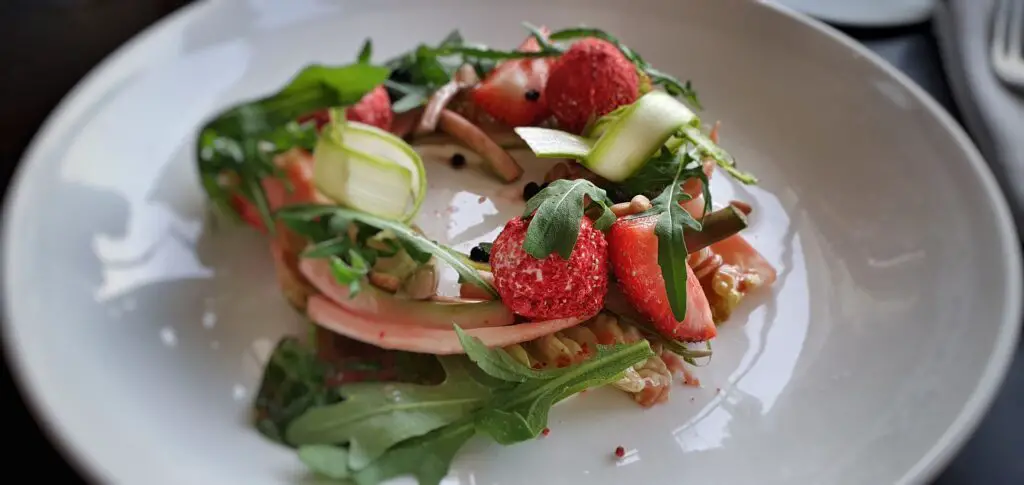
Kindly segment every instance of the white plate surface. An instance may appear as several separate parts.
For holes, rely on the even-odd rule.
[[[29,150],[9,196],[4,221],[4,338],[22,385],[55,437],[82,468],[105,483],[162,485],[244,483],[248,485],[300,483],[300,466],[293,454],[263,439],[247,425],[247,412],[266,354],[278,338],[300,322],[278,293],[265,243],[249,229],[208,225],[192,152],[195,129],[203,119],[228,105],[275,90],[305,63],[349,63],[364,36],[374,36],[379,59],[461,27],[467,38],[510,47],[522,39],[521,19],[557,27],[586,23],[613,31],[659,68],[694,80],[708,109],[701,116],[723,120],[723,144],[763,180],[757,188],[736,187],[719,174],[713,181],[718,200],[745,199],[756,207],[749,238],[781,272],[773,290],[749,302],[720,331],[712,364],[699,371],[704,388],[676,387],[669,404],[643,411],[615,391],[587,393],[554,409],[549,438],[506,448],[475,439],[459,457],[447,484],[915,483],[934,473],[971,431],[992,398],[1015,346],[1021,311],[1021,263],[1014,228],[993,178],[963,132],[919,88],[847,39],[765,4],[738,0],[606,2],[559,0],[504,2],[230,1],[202,2],[186,8],[131,42],[89,76],[51,117]],[[430,163],[431,196],[420,220],[432,234],[464,247],[494,235],[518,206],[507,198],[519,190]],[[623,461],[610,456],[619,444],[631,451]]]
[[[926,21],[931,15],[938,0],[768,0],[825,21],[845,25],[863,27],[893,27]]]

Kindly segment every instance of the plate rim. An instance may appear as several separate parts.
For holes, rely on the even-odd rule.
[[[769,0],[757,0],[755,7],[763,7],[768,15],[775,14],[836,42],[865,60],[900,84],[951,134],[954,142],[964,150],[968,163],[976,172],[993,205],[1000,240],[1006,247],[1008,285],[1005,289],[1006,307],[994,347],[974,389],[959,412],[939,438],[903,476],[897,483],[932,481],[973,433],[988,412],[1005,379],[1021,334],[1021,320],[1024,315],[1022,255],[1018,229],[1011,213],[1009,204],[990,167],[962,126],[924,89],[902,72],[852,38],[824,22]],[[82,478],[116,481],[120,478],[104,464],[91,457],[88,446],[68,439],[67,426],[56,402],[44,395],[36,383],[21,348],[12,337],[15,327],[11,306],[7,303],[9,290],[8,265],[12,235],[12,214],[16,213],[29,165],[36,164],[45,143],[69,118],[69,112],[87,100],[82,96],[97,85],[131,54],[182,23],[188,22],[203,9],[215,6],[213,2],[195,2],[181,7],[145,28],[108,54],[74,85],[47,116],[31,140],[12,174],[3,202],[0,244],[3,248],[0,260],[0,304],[3,308],[0,333],[8,367],[16,387],[29,412],[49,443]]]

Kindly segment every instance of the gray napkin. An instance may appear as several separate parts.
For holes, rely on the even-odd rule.
[[[991,15],[997,0],[946,0],[938,3],[933,22],[946,73],[949,79],[956,103],[962,113],[966,127],[972,135],[1000,183],[1013,211],[1020,231],[1024,231],[1024,96],[1013,92],[997,78],[990,65],[989,54],[991,35]]]

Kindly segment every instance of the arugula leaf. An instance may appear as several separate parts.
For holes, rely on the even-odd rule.
[[[701,223],[692,217],[680,204],[692,198],[681,189],[687,174],[687,166],[696,161],[688,152],[681,150],[675,156],[682,158],[677,165],[677,172],[672,182],[667,185],[660,195],[651,201],[652,208],[648,213],[658,214],[654,232],[658,239],[658,259],[673,314],[678,321],[682,321],[686,315],[687,293],[687,275],[686,262],[688,254],[684,235],[685,227],[698,231],[702,229]]]
[[[512,382],[523,382],[530,379],[546,379],[552,376],[552,372],[545,372],[530,368],[514,358],[506,351],[500,348],[489,348],[481,340],[466,333],[456,323],[454,327],[459,339],[460,343],[471,361],[487,374],[500,380]]]
[[[349,478],[350,474],[348,466],[349,456],[348,450],[341,447],[329,445],[305,445],[298,448],[298,455],[301,461],[305,464],[312,470],[328,478],[339,480]]]
[[[322,218],[328,218],[328,227],[333,227],[335,220],[348,221],[355,221],[377,229],[389,231],[416,262],[425,263],[433,256],[448,263],[459,275],[463,279],[486,291],[495,297],[499,298],[497,291],[492,285],[481,277],[477,269],[468,263],[464,256],[453,250],[421,235],[402,223],[377,217],[369,214],[337,206],[313,204],[300,204],[283,207],[275,215],[291,227],[302,227],[303,223],[307,223]],[[342,237],[346,234],[343,229],[337,237]]]
[[[409,438],[419,436],[453,422],[483,406],[491,396],[491,390],[472,378],[464,366],[471,365],[464,357],[443,357],[441,361],[447,374],[446,380],[440,385],[432,386],[402,383],[354,383],[342,387],[340,392],[345,401],[332,405],[311,409],[293,421],[287,430],[287,441],[300,445],[348,443],[348,467],[353,470],[361,470],[394,445]]]
[[[357,62],[361,64],[369,64],[372,57],[372,40],[369,38],[367,38],[361,48],[357,57]]]
[[[552,182],[527,202],[523,217],[531,217],[523,246],[524,251],[538,259],[542,259],[556,252],[565,260],[569,259],[578,238],[581,220],[584,216],[585,209],[584,205],[585,197],[589,197],[591,204],[598,206],[602,214],[594,223],[595,228],[602,231],[607,229],[615,219],[609,207],[612,203],[605,190],[584,179],[569,180],[561,179]]]
[[[402,442],[389,449],[385,453],[351,476],[359,485],[376,485],[387,479],[403,475],[414,475],[421,485],[438,485],[445,476],[456,453],[476,431],[484,432],[501,444],[511,444],[535,438],[547,424],[549,410],[555,403],[583,390],[614,382],[627,368],[654,356],[646,339],[631,344],[612,346],[599,346],[596,355],[580,364],[555,370],[551,379],[531,379],[506,389],[499,389],[483,408],[448,425]]]
[[[394,447],[370,465],[351,476],[358,485],[377,485],[389,479],[400,476],[411,475],[415,477],[420,485],[439,485],[448,473],[452,462],[456,454],[461,448],[474,434],[474,425],[469,420],[435,430],[425,435],[408,440]]]
[[[265,368],[261,384],[254,403],[257,430],[274,441],[285,443],[285,431],[292,421],[312,407],[332,404],[341,398],[326,385],[327,379],[334,371],[330,366],[318,360],[312,349],[307,348],[294,338],[287,338],[280,341],[274,350]]]
[[[718,165],[731,176],[742,183],[749,185],[756,184],[758,180],[754,175],[747,172],[740,171],[736,166],[735,159],[700,131],[699,128],[692,126],[682,127],[679,134],[684,137],[693,144],[701,155],[714,159]]]
[[[493,49],[485,46],[473,46],[463,45],[461,46],[443,47],[435,50],[433,54],[441,56],[457,54],[471,60],[498,60],[551,57],[562,54],[561,50],[555,49],[543,49],[539,51],[524,51],[512,50],[512,51]]]
[[[256,205],[265,226],[273,232],[274,228],[269,206],[261,181],[265,177],[279,175],[279,169],[271,162],[274,155],[294,146],[312,147],[311,138],[316,138],[312,122],[301,129],[294,119],[322,108],[347,106],[356,103],[367,93],[385,80],[389,73],[388,69],[364,64],[353,64],[337,67],[310,65],[303,69],[278,94],[232,107],[206,123],[199,131],[196,143],[196,153],[204,188],[217,206],[231,213],[229,200],[234,189]],[[223,187],[219,181],[226,174],[233,174],[238,181],[230,187]]]

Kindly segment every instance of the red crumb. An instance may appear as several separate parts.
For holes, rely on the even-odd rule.
[[[537,370],[541,369],[545,367],[545,365],[543,362],[537,361],[539,362],[535,362],[532,366],[533,369]]]
[[[383,331],[382,330],[379,334],[379,338],[382,339],[385,337],[385,332]]]
[[[621,446],[617,446],[615,450],[615,455],[620,458],[625,456],[625,448]]]
[[[542,430],[541,434],[544,436],[548,436],[550,433],[550,429],[546,427]]]
[[[572,360],[567,356],[561,355],[556,358],[556,367],[561,368],[567,367],[572,364]]]
[[[564,261],[558,253],[553,253],[541,260],[532,257],[522,249],[528,226],[527,219],[515,218],[509,221],[494,242],[491,253],[490,262],[497,290],[503,302],[515,313],[535,320],[590,316],[596,314],[603,306],[608,283],[607,256],[607,244],[602,233],[594,228],[590,220],[585,217],[581,219],[579,236],[569,259]]]
[[[544,93],[549,107],[562,128],[579,134],[590,120],[605,115],[620,106],[633,103],[639,97],[639,78],[636,67],[612,44],[601,39],[588,38],[575,43],[555,64],[550,73]]]
[[[683,377],[683,384],[691,386],[700,387],[701,384],[699,378],[698,378],[690,372],[684,368]]]
[[[486,196],[481,195],[478,199],[478,203],[481,204],[485,203],[487,199]]]

